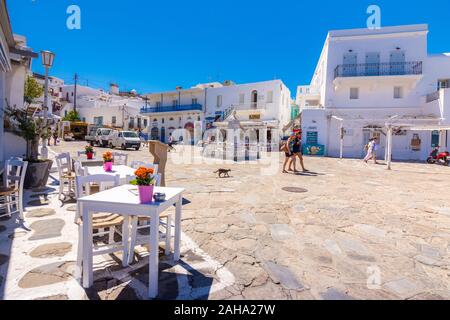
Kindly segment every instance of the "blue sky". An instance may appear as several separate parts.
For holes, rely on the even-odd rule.
[[[139,92],[154,92],[173,89],[177,86],[189,87],[202,82],[231,79],[238,83],[252,82],[280,78],[288,85],[294,97],[296,85],[309,83],[321,51],[328,29],[365,28],[367,18],[366,9],[371,4],[380,5],[382,12],[382,26],[407,24],[428,23],[430,27],[429,42],[429,53],[450,52],[450,36],[448,32],[450,1],[442,1],[436,6],[427,1],[410,0],[406,1],[367,1],[363,0],[319,1],[278,0],[274,1],[234,0],[221,1],[187,0],[158,1],[148,0],[109,1],[104,0],[6,0],[14,32],[27,36],[29,45],[36,51],[46,49],[54,51],[57,55],[51,73],[71,83],[75,71],[79,74],[81,84],[106,88],[110,82],[116,82],[125,90],[135,89]],[[71,3],[81,7],[81,30],[69,30],[66,26],[67,15],[66,10]],[[34,60],[33,71],[42,72],[40,61]]]

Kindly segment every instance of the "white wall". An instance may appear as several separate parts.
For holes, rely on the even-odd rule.
[[[427,95],[436,91],[438,79],[450,79],[450,57],[446,55],[438,55],[428,56],[427,51],[427,31],[425,25],[388,28],[377,31],[362,30],[346,30],[330,32],[311,83],[312,88],[320,91],[320,99],[324,104],[325,114],[337,116],[346,119],[364,119],[365,121],[348,121],[343,124],[347,132],[344,138],[344,157],[361,157],[364,152],[363,147],[368,137],[362,129],[369,125],[377,125],[383,127],[388,118],[395,115],[410,117],[432,116],[438,119],[445,110],[445,93],[441,93],[441,101],[425,104]],[[335,70],[338,65],[342,65],[344,54],[350,51],[357,54],[357,64],[365,64],[366,53],[376,52],[380,53],[380,63],[390,63],[390,53],[398,49],[405,52],[405,62],[422,61],[423,75],[389,76],[355,77],[341,77],[335,80]],[[431,148],[431,131],[410,131],[403,135],[393,136],[393,159],[405,159],[422,160],[426,158]],[[319,143],[326,144],[329,156],[338,156],[340,143],[339,130],[340,123],[335,120],[322,120],[319,126],[325,133],[326,139],[322,133],[319,134]],[[310,126],[312,121],[317,115],[317,111],[306,109],[302,114],[303,128]],[[414,134],[420,135],[422,146],[420,151],[412,151],[411,146],[411,140]],[[394,100],[394,90],[396,86],[403,87],[403,98]],[[352,87],[359,88],[359,99],[354,100],[350,99],[350,91]],[[384,156],[385,137],[382,133],[378,157]],[[325,124],[327,129],[323,128]]]

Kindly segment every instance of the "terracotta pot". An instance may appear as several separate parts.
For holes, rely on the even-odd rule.
[[[153,185],[147,186],[143,186],[139,185],[138,188],[139,195],[139,199],[141,204],[149,203],[153,202],[153,195],[154,187]]]

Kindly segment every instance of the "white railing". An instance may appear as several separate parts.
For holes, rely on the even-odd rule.
[[[265,102],[254,102],[250,103],[246,103],[232,104],[231,107],[232,108],[235,110],[251,110],[266,109],[267,103]]]

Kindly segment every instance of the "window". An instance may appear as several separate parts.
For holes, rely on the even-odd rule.
[[[192,98],[192,105],[194,105],[198,104],[198,102],[197,98]]]
[[[176,100],[172,100],[172,106],[177,106],[178,104],[178,100],[174,99]]]
[[[114,126],[116,123],[116,116],[112,116],[111,124],[112,123]]]
[[[164,124],[164,120],[165,121],[163,117],[161,120],[162,124]]]
[[[94,124],[97,125],[103,125],[103,117],[101,116],[97,117],[94,117]]]
[[[441,79],[443,80],[438,80],[438,90],[448,88],[450,88],[450,79]]]
[[[401,87],[396,86],[395,88],[394,86],[394,99],[402,99],[403,97],[403,88]]]
[[[84,116],[82,119],[82,122],[86,122],[86,118]]]
[[[350,99],[353,100],[359,99],[359,88],[350,88]]]
[[[143,122],[144,127],[147,127],[148,125],[148,120],[146,119],[144,119]]]
[[[200,121],[201,119],[199,115],[197,118],[197,121]]]
[[[273,91],[268,91],[267,94],[267,103],[273,103]]]
[[[134,128],[134,119],[132,116],[129,120],[129,128],[132,129]]]
[[[218,95],[217,98],[217,105],[216,103],[217,108],[223,107],[222,106],[222,95]]]
[[[240,104],[244,104],[245,102],[245,95],[246,94],[243,93],[239,94],[239,102]]]
[[[157,103],[156,101],[156,106],[157,108],[161,107],[161,103],[159,100]]]
[[[169,121],[174,121],[174,118],[170,118]]]
[[[64,112],[64,116],[67,117],[67,115],[68,111],[66,109]]]

